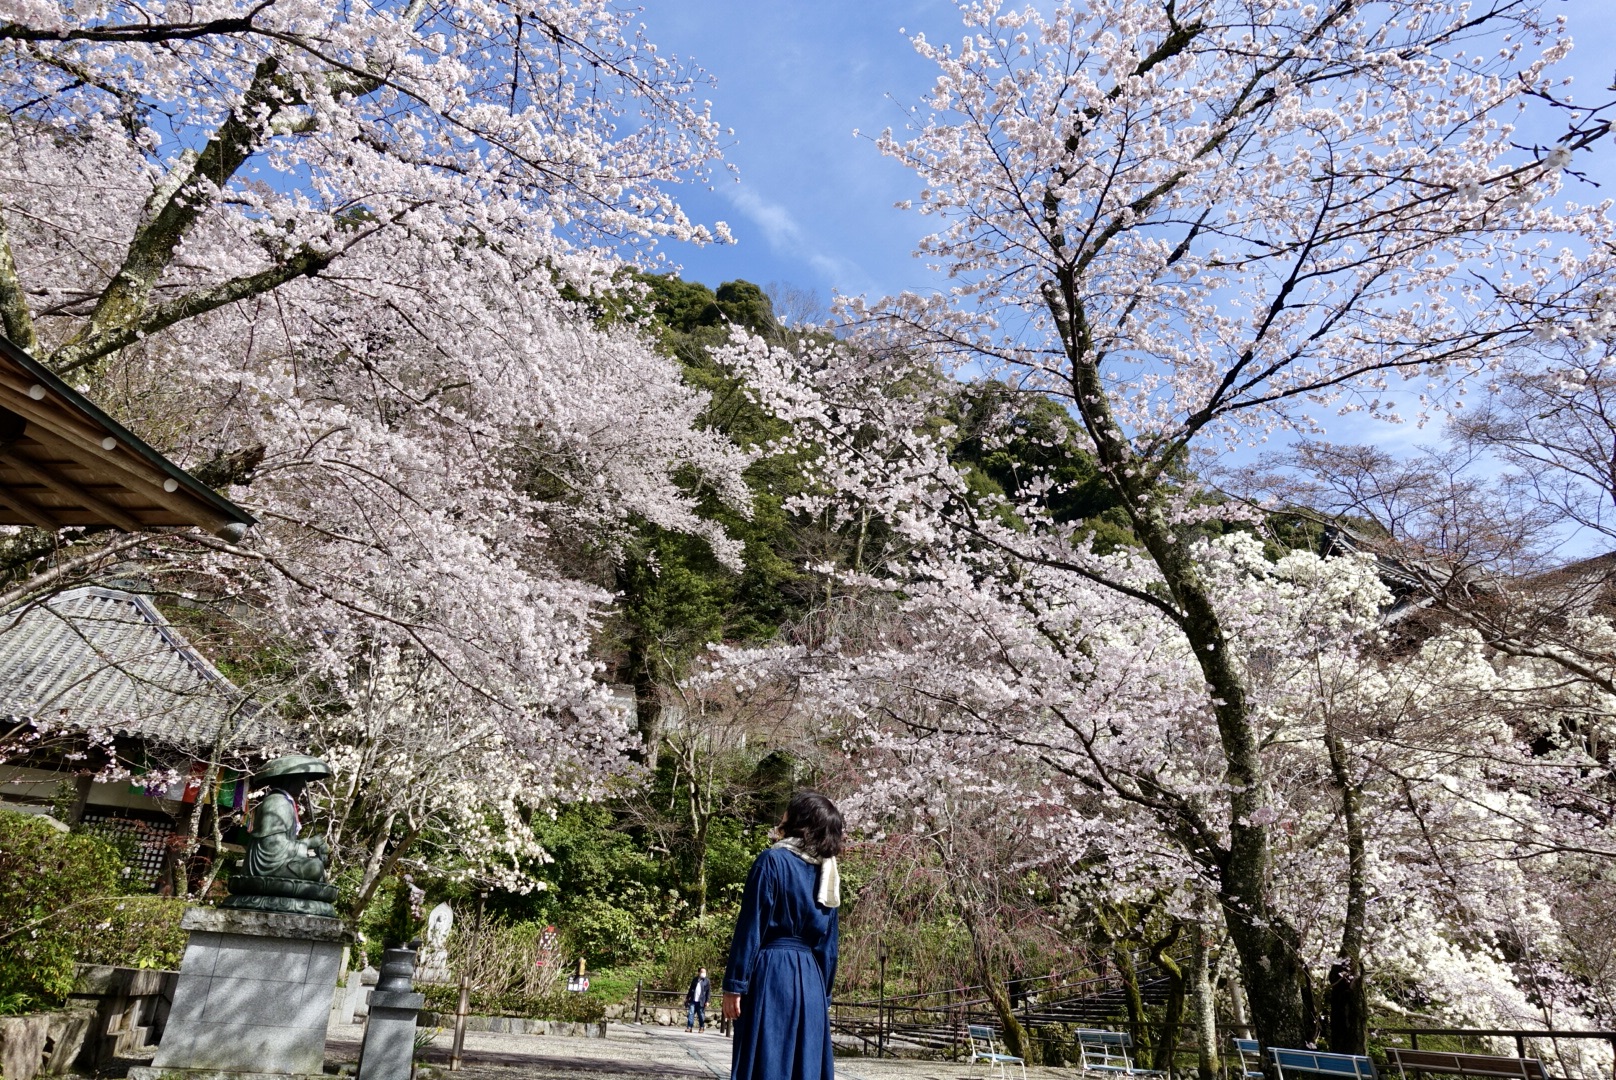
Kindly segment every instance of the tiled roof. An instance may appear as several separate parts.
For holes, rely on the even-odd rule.
[[[184,638],[145,597],[95,586],[70,590],[9,613],[0,624],[0,716],[35,719],[57,718],[86,727],[100,727],[206,753],[223,731],[225,745],[242,751],[274,740],[253,704]]]

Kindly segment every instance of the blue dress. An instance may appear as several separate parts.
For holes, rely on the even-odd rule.
[[[815,901],[818,868],[788,850],[772,848],[764,851],[753,864],[746,884],[723,983],[723,991],[742,995],[741,1016],[734,1022],[732,1080],[833,1080],[833,1065],[828,1008],[837,959],[838,927],[837,909],[820,907]]]

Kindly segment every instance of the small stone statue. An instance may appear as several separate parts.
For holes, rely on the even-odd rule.
[[[239,871],[226,883],[231,895],[222,906],[296,914],[337,917],[331,902],[337,895],[336,887],[325,882],[328,853],[324,838],[301,838],[301,824],[297,801],[307,783],[332,775],[325,761],[302,755],[287,755],[270,762],[254,776],[270,788],[252,815],[246,854]]]
[[[454,922],[454,912],[448,903],[440,903],[428,913],[424,947],[420,949],[415,975],[416,980],[425,983],[448,983],[452,981],[447,950],[447,944]]]

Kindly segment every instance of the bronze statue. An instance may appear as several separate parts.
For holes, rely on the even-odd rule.
[[[231,896],[222,906],[298,914],[337,917],[332,904],[338,889],[325,881],[329,851],[323,838],[302,838],[298,798],[307,784],[331,775],[330,767],[324,761],[303,755],[290,755],[275,759],[255,774],[255,779],[270,788],[251,816],[246,854],[239,871],[226,882]]]

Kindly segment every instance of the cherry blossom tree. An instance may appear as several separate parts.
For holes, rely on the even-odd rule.
[[[684,217],[672,187],[708,175],[720,134],[697,95],[704,75],[646,41],[628,13],[601,2],[347,5],[316,0],[179,5],[6,3],[0,10],[0,89],[10,120],[0,143],[0,316],[7,334],[261,519],[241,543],[185,532],[129,540],[69,531],[53,551],[12,568],[12,603],[113,568],[194,615],[210,647],[283,722],[288,743],[319,747],[349,770],[341,830],[363,859],[366,891],[422,837],[457,840],[455,861],[516,886],[532,844],[523,816],[565,794],[586,796],[623,763],[634,725],[606,702],[591,644],[609,597],[600,572],[637,521],[698,535],[733,565],[739,549],[696,510],[708,496],[746,512],[745,455],[696,423],[705,403],[637,325],[603,316],[602,294],[636,289],[619,251],[653,258],[657,238],[722,239]]]
[[[753,363],[763,396],[795,421],[817,425],[827,487],[867,499],[921,540],[997,551],[1028,580],[1023,601],[1047,620],[1069,619],[1082,581],[1165,621],[1148,643],[1157,658],[1174,642],[1176,685],[1212,714],[1211,742],[1188,745],[1173,731],[1139,742],[1200,776],[1202,798],[1186,800],[1141,760],[1125,796],[1154,814],[1219,895],[1262,1039],[1297,1046],[1309,1035],[1302,939],[1277,894],[1275,814],[1259,698],[1237,644],[1243,617],[1237,598],[1221,598],[1196,525],[1231,513],[1201,497],[1184,472],[1197,455],[1282,433],[1312,434],[1330,410],[1394,416],[1393,388],[1405,388],[1426,410],[1527,342],[1590,333],[1607,316],[1598,297],[1611,228],[1602,207],[1549,207],[1567,167],[1608,125],[1584,114],[1552,148],[1516,146],[1518,110],[1552,92],[1552,64],[1571,46],[1558,25],[1526,4],[1399,1],[1387,4],[1131,0],[1019,10],[985,0],[960,5],[967,32],[954,46],[914,39],[939,76],[906,133],[883,132],[876,144],[921,180],[917,209],[941,223],[919,252],[951,279],[947,291],[845,305],[864,345],[845,363],[767,359]],[[1076,420],[1140,547],[1137,561],[1100,563],[1050,510],[1059,486],[1033,469],[999,512],[973,499],[915,423],[882,429],[875,405],[842,408],[880,366],[935,362],[1059,402]],[[1135,670],[1146,687],[1164,660],[1130,666],[1121,658],[1097,671]],[[1181,715],[1187,700],[1166,709],[1140,702],[1143,715]],[[1218,826],[1204,812],[1213,799],[1225,803]]]
[[[5,95],[16,121],[10,133],[14,200],[23,201],[41,183],[85,188],[81,215],[23,216],[43,227],[62,249],[19,262],[8,235],[0,267],[7,335],[64,373],[92,365],[135,341],[203,313],[269,293],[290,280],[342,275],[343,261],[382,233],[402,232],[443,248],[471,243],[499,247],[508,261],[528,269],[561,258],[573,244],[657,234],[702,238],[662,185],[701,171],[716,155],[717,129],[693,95],[695,75],[635,34],[629,16],[600,1],[540,3],[521,13],[496,2],[433,8],[419,1],[352,8],[324,2],[227,2],[158,7],[115,2],[84,5],[9,3],[0,16]],[[68,280],[32,280],[29,272],[47,266]]]

